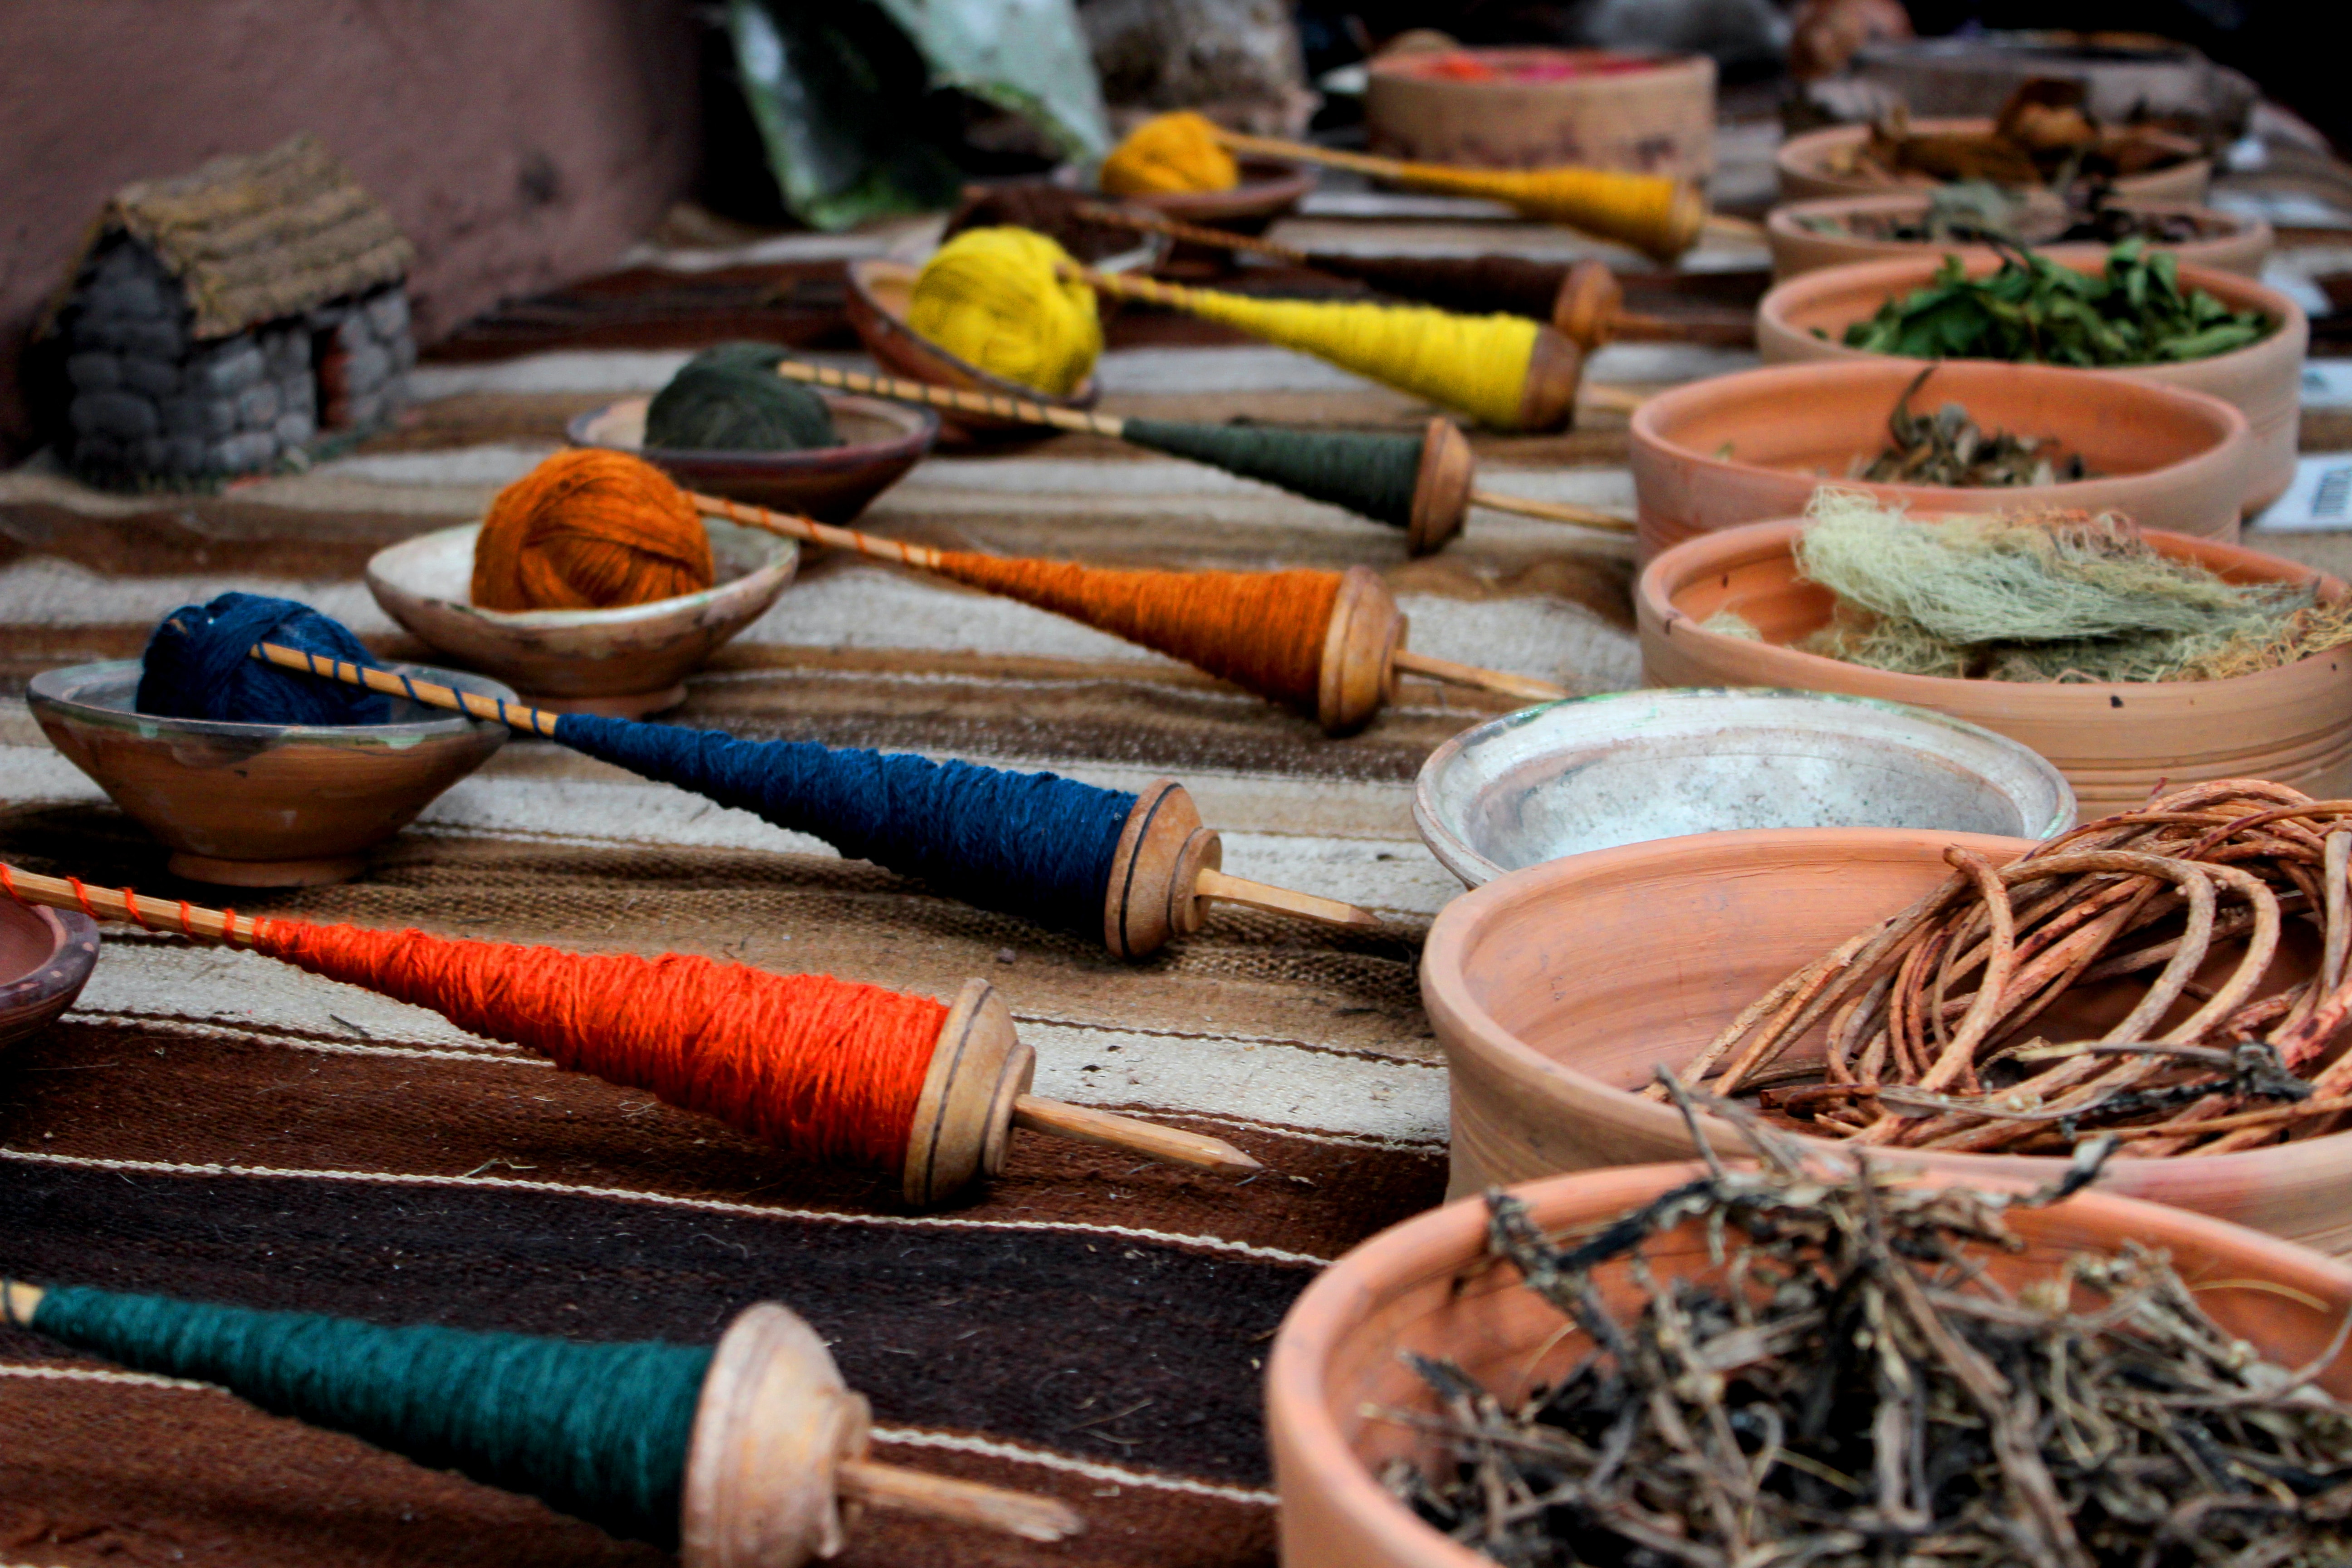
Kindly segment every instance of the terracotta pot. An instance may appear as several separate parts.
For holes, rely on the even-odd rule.
[[[2246,416],[2251,447],[2246,464],[2246,512],[2257,512],[2280,498],[2294,479],[2295,447],[2303,413],[2303,354],[2311,341],[2311,323],[2299,305],[2284,294],[2233,274],[2185,266],[2180,270],[2180,287],[2203,289],[2234,310],[2258,310],[2280,325],[2270,336],[2230,353],[2173,364],[2132,365],[2114,370],[2068,370],[2069,375],[2115,375],[2211,394]],[[1902,261],[1867,261],[1853,267],[1829,267],[1775,286],[1756,309],[1756,351],[1769,365],[1809,361],[1895,359],[1844,346],[1845,328],[1871,317],[1887,301],[1926,286],[1942,262],[1934,256]],[[1968,263],[1968,276],[1980,279],[2000,265],[1989,255]],[[2101,258],[2085,257],[2063,262],[2079,272],[2095,272],[2106,264]]]
[[[95,923],[85,914],[31,906],[0,897],[0,1050],[39,1031],[74,1003],[90,976],[100,942]]]
[[[1280,1500],[1279,1538],[1284,1568],[1491,1568],[1492,1562],[1424,1524],[1378,1483],[1377,1471],[1399,1457],[1434,1466],[1443,1452],[1437,1441],[1370,1412],[1402,1410],[1440,1415],[1433,1394],[1402,1357],[1406,1351],[1450,1360],[1508,1403],[1564,1375],[1591,1347],[1508,1268],[1485,1266],[1485,1204],[1474,1198],[1438,1208],[1374,1236],[1324,1271],[1296,1301],[1277,1334],[1267,1367],[1267,1426]],[[2080,1251],[2116,1252],[2127,1238],[2164,1249],[2208,1313],[2279,1365],[2299,1368],[2326,1353],[2337,1321],[2352,1303],[2352,1271],[2340,1262],[2233,1226],[2094,1191],[2045,1209],[2016,1209],[2007,1216],[2024,1250],[1979,1254],[1990,1276],[2012,1286],[2050,1279]],[[1692,1178],[1697,1166],[1675,1163],[1548,1179],[1518,1189],[1538,1225],[1553,1233],[1588,1230]],[[1713,1278],[1703,1236],[1688,1226],[1652,1239],[1646,1249],[1661,1279]],[[1634,1294],[1621,1265],[1594,1274],[1611,1308],[1631,1316]],[[2323,1367],[2317,1384],[2340,1398],[2352,1393],[2352,1350]]]
[[[1411,160],[1478,167],[1530,168],[1566,164],[1699,179],[1713,172],[1716,67],[1705,55],[1641,56],[1591,49],[1524,47],[1393,54],[1369,62],[1365,112],[1372,153]],[[1494,73],[1482,79],[1463,79],[1464,63]]]
[[[1957,254],[1972,257],[1994,254],[1988,247],[1870,237],[1845,232],[1848,219],[1916,219],[1925,216],[1932,202],[1926,192],[1784,202],[1767,215],[1766,228],[1776,281],[1825,268],[1867,261]],[[2275,241],[2273,228],[2264,219],[2181,202],[2126,197],[2112,204],[2119,209],[2189,217],[2201,237],[2151,247],[2175,254],[2185,264],[2258,279]],[[2087,242],[2036,246],[2037,253],[2071,260],[2081,256],[2103,259],[2109,247]],[[1827,231],[1811,226],[1824,222],[1838,226]]]
[[[1851,693],[1932,709],[2018,740],[2057,764],[2074,788],[2086,820],[2139,803],[2160,780],[2178,786],[2201,780],[2252,776],[2286,784],[2324,799],[2352,795],[2352,647],[2318,655],[2285,667],[2223,680],[2129,683],[2012,682],[1898,675],[1800,651],[1790,646],[1827,624],[1833,605],[1828,590],[1799,579],[1791,550],[1802,523],[1782,520],[1703,535],[1660,554],[1643,572],[1635,593],[1645,683],[1661,686],[1761,686]],[[2197,562],[2237,582],[2316,582],[2324,600],[2341,599],[2347,584],[2300,564],[2219,542],[2154,532],[2148,542],[2164,554]],[[1759,628],[1761,641],[1707,632],[1701,624],[1724,608],[1734,610]]]
[[[1774,153],[1781,202],[1792,202],[1835,196],[1879,195],[1910,186],[1927,186],[1937,183],[1927,175],[1874,176],[1843,172],[1842,166],[1870,135],[1869,125],[1855,124],[1829,127],[1787,139]],[[2197,155],[2197,144],[2185,138],[2166,135],[2163,139],[2179,152],[2182,161],[2164,168],[2116,180],[2116,194],[2137,198],[2198,203],[2205,199],[2211,174],[2210,161]],[[1912,119],[1913,132],[1927,134],[1990,134],[1995,123],[1991,118]]]
[[[1803,512],[1817,485],[1829,481],[1931,512],[1990,511],[2060,507],[2120,510],[2146,527],[2229,541],[2237,539],[2251,447],[2247,419],[2237,408],[2215,396],[2117,376],[2050,367],[1951,361],[1937,366],[1910,402],[1915,413],[1931,413],[1946,402],[1960,403],[1982,428],[2055,439],[2084,458],[2095,478],[2048,486],[1985,488],[1864,483],[1844,478],[1853,458],[1885,450],[1891,409],[1926,365],[1879,355],[1844,363],[1786,364],[1692,382],[1645,400],[1631,417],[1630,441],[1643,561],[1700,532]]]
[[[132,703],[142,668],[137,660],[117,660],[42,672],[27,685],[27,706],[53,744],[154,837],[173,850],[167,868],[189,880],[239,887],[310,886],[347,879],[366,868],[368,849],[399,833],[432,800],[493,754],[508,736],[507,726],[395,699],[389,724],[345,726],[288,726],[167,719],[135,712]],[[513,689],[482,676],[396,664],[394,670],[493,698],[514,700]]]
[[[686,487],[836,524],[851,521],[879,494],[899,480],[928,451],[941,427],[939,415],[929,408],[820,390],[843,445],[801,451],[730,451],[645,447],[644,432],[649,397],[628,398],[571,420],[566,435],[572,445],[623,451],[656,463]]]
[[[912,289],[920,268],[902,262],[869,258],[848,263],[845,314],[866,349],[886,374],[963,390],[992,393],[1076,411],[1093,407],[1099,395],[1092,374],[1066,396],[1056,397],[982,370],[917,334],[907,323]],[[958,413],[942,418],[940,441],[950,446],[1012,439],[1035,440],[1049,433],[1026,423]]]
[[[1927,892],[1951,874],[1942,851],[1957,843],[2003,865],[2031,847],[2031,840],[1910,829],[1815,828],[1696,835],[1602,850],[1514,872],[1448,904],[1433,926],[1421,965],[1423,1000],[1450,1067],[1452,1197],[1560,1171],[1688,1157],[1695,1150],[1674,1107],[1639,1095],[1657,1066],[1683,1066],[1745,1006],[1791,972]],[[2277,1146],[2193,1159],[2119,1159],[2110,1163],[2102,1189],[2213,1215],[2335,1252],[2352,1251],[2352,1214],[2341,1198],[2352,1176],[2352,1134],[2338,1133]],[[1872,1157],[1978,1180],[2049,1181],[2065,1162],[2042,1156],[1954,1154],[1888,1148]],[[2054,1040],[2076,1037],[2064,1003],[2036,1026]],[[1745,1148],[1728,1123],[1709,1121],[1710,1142],[1726,1152]],[[1818,1031],[1783,1059],[1819,1060]],[[1827,1153],[1847,1146],[1835,1140],[1799,1138],[1810,1149]]]

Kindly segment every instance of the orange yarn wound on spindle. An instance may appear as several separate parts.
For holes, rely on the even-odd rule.
[[[936,1000],[822,975],[783,975],[690,955],[582,954],[554,948],[441,938],[415,929],[394,931],[267,920],[252,933],[253,947],[312,973],[434,1009],[469,1032],[525,1047],[566,1068],[650,1092],[670,1104],[714,1118],[814,1163],[901,1170],[915,1110],[948,1008]]]
[[[478,537],[471,586],[474,605],[498,611],[614,608],[698,593],[712,585],[715,571],[706,526],[684,491],[658,468],[636,458],[610,450],[583,449],[553,455],[498,493]]]
[[[1223,679],[1313,715],[1317,711],[1322,652],[1342,578],[1336,573],[1305,570],[1256,573],[1109,570],[1074,563],[942,552],[936,570],[956,580],[1061,614],[1188,662]]]

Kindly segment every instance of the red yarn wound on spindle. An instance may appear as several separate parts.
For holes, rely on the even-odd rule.
[[[690,955],[583,954],[549,947],[440,938],[415,929],[396,931],[268,920],[252,932],[253,947],[317,974],[434,1009],[469,1032],[522,1046],[564,1068],[652,1092],[667,1103],[709,1116],[814,1163],[900,1170],[914,1113],[948,1007],[933,999],[822,975],[783,975]]]

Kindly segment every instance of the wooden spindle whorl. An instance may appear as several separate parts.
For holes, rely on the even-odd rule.
[[[930,1207],[974,1183],[993,1178],[1004,1166],[1015,1101],[1031,1088],[1036,1068],[1034,1049],[1018,1040],[1013,1017],[1003,997],[988,982],[974,978],[964,983],[941,1028],[910,1128],[902,1186],[905,1201],[918,1208]]]
[[[1550,326],[1537,327],[1519,408],[1518,429],[1527,432],[1553,432],[1567,429],[1572,424],[1583,367],[1583,353],[1575,342]]]
[[[1460,533],[1465,522],[1475,477],[1475,458],[1465,436],[1452,420],[1438,415],[1431,418],[1426,428],[1408,525],[1408,548],[1414,556],[1440,551]]]
[[[1553,306],[1551,324],[1564,336],[1587,353],[1605,345],[1613,336],[1614,324],[1623,307],[1623,289],[1612,271],[1601,261],[1586,258],[1570,267]]]
[[[1172,779],[1160,778],[1144,786],[1124,826],[1115,856],[1104,911],[1105,943],[1116,956],[1130,959],[1148,955],[1175,936],[1190,935],[1202,924],[1206,901],[1194,892],[1200,870],[1222,868],[1222,843],[1217,832],[1205,826],[1189,793]]]
[[[1328,734],[1341,735],[1361,729],[1394,694],[1394,654],[1403,644],[1408,623],[1384,583],[1370,568],[1356,566],[1346,569],[1328,626],[1320,667],[1317,720]]]

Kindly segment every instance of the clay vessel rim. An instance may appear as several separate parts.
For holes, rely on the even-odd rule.
[[[1376,57],[1365,62],[1368,73],[1446,88],[1508,87],[1524,89],[1565,87],[1625,78],[1646,79],[1651,71],[1680,66],[1688,67],[1710,57],[1661,47],[1583,47],[1548,44],[1461,46],[1447,49]],[[1467,58],[1485,63],[1507,64],[1554,60],[1594,59],[1637,64],[1645,69],[1578,77],[1493,82],[1465,80],[1431,74],[1430,60]]]
[[[1856,235],[1843,229],[1827,234],[1803,226],[1802,219],[1853,215],[1927,211],[1933,200],[1934,188],[1922,186],[1885,193],[1811,197],[1775,205],[1764,220],[1769,231],[1792,237],[1822,237],[1903,247],[1956,246],[1969,249],[1981,248],[1982,242],[1910,240]],[[2106,203],[2109,207],[2138,212],[2192,216],[2211,230],[2187,240],[2151,242],[2158,248],[2169,249],[2269,233],[2271,225],[2260,216],[2237,213],[2200,203],[2118,193]],[[2102,254],[2112,247],[2101,241],[2058,241],[2033,247],[2037,254],[2095,246]],[[2038,205],[2054,205],[2057,197],[2045,186],[2027,194]]]
[[[764,595],[772,601],[790,582],[798,568],[799,542],[770,531],[706,517],[703,523],[715,546],[723,542],[751,547],[757,563],[750,570],[692,594],[604,609],[554,609],[512,612],[491,610],[422,590],[410,576],[424,561],[462,536],[470,541],[484,526],[479,522],[462,524],[414,536],[377,552],[368,562],[363,579],[379,598],[385,590],[425,606],[504,629],[614,628],[717,610],[723,616]]]
[[[505,734],[506,724],[433,709],[429,717],[374,725],[288,725],[178,719],[140,713],[131,707],[93,702],[73,693],[79,689],[123,685],[127,699],[135,689],[142,667],[141,659],[97,661],[39,672],[27,684],[27,702],[79,722],[110,729],[136,731],[149,729],[254,742],[404,749],[417,742],[463,735],[484,728]],[[486,675],[409,662],[389,661],[390,671],[497,700],[519,701],[515,689]]]
[[[849,288],[868,309],[887,321],[890,329],[913,342],[942,364],[971,379],[976,386],[1030,402],[1076,409],[1091,408],[1099,396],[1098,378],[1092,371],[1069,394],[1055,395],[1004,378],[963,360],[912,329],[905,316],[871,290],[870,280],[881,278],[903,278],[910,288],[919,268],[912,264],[884,258],[867,258],[851,261],[845,270]]]
[[[94,967],[100,938],[96,922],[79,910],[62,910],[6,901],[10,907],[35,920],[48,933],[49,948],[33,965],[14,974],[0,974],[0,1024],[10,1015],[40,1005],[64,991],[79,991]]]
[[[898,428],[898,436],[871,441],[847,442],[834,447],[787,450],[656,447],[597,436],[596,426],[634,407],[640,416],[652,399],[649,395],[624,398],[573,417],[566,426],[566,439],[575,447],[623,452],[665,468],[688,468],[721,465],[777,474],[877,463],[927,450],[938,434],[941,422],[937,409],[812,387],[835,412],[852,412],[886,422]]]

